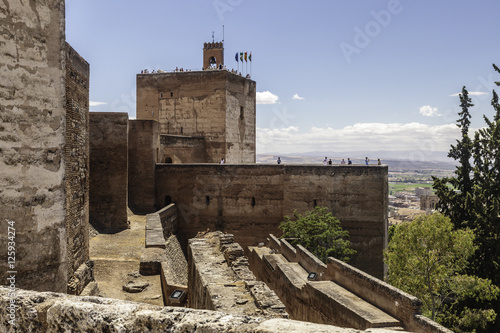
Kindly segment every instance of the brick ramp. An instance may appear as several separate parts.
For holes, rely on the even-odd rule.
[[[400,321],[344,288],[331,281],[307,281],[309,272],[296,262],[290,262],[281,254],[275,253],[269,247],[249,247],[252,259],[251,268],[254,264],[261,265],[260,270],[253,269],[255,274],[269,285],[278,295],[287,308],[292,319],[316,322],[360,329],[375,328],[382,328],[401,329],[402,325]],[[316,311],[311,311],[306,315],[304,311],[312,308]]]
[[[165,248],[165,240],[163,232],[163,229],[160,217],[158,214],[148,214],[146,219],[145,238],[145,248]]]
[[[179,239],[176,235],[172,235],[166,240],[165,259],[161,263],[161,272],[160,270],[161,277],[162,289],[164,301],[164,305],[171,305],[173,306],[184,305],[184,301],[178,301],[174,299],[170,300],[170,295],[176,290],[180,290],[188,293],[188,264],[184,253],[182,250]]]
[[[345,312],[349,316],[345,316],[353,327],[362,328],[376,328],[397,327],[401,326],[400,321],[391,316],[342,287],[335,283],[330,281],[310,281],[307,286],[308,291],[325,300],[322,304],[324,310],[333,313]]]

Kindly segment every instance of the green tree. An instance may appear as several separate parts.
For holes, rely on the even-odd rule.
[[[350,248],[349,233],[341,227],[340,221],[329,212],[327,208],[317,206],[311,211],[307,211],[304,216],[300,214],[295,210],[292,218],[285,216],[283,221],[279,227],[283,233],[282,238],[291,238],[290,243],[295,246],[299,244],[303,246],[325,263],[328,257],[333,257],[348,262],[352,256],[357,252]]]
[[[460,106],[462,110],[459,114],[460,118],[457,121],[457,125],[461,130],[462,137],[460,141],[456,139],[456,145],[452,145],[450,150],[447,156],[460,162],[455,171],[456,177],[447,177],[440,179],[434,178],[434,182],[433,186],[437,195],[440,199],[437,206],[440,211],[451,218],[457,228],[468,226],[471,219],[470,215],[472,182],[470,176],[472,171],[471,160],[473,143],[469,135],[470,120],[471,116],[469,110],[470,107],[474,106],[468,96],[468,92],[464,86],[462,92],[459,96],[460,98]]]
[[[473,254],[475,250],[474,241],[474,233],[469,229],[456,230],[448,217],[438,213],[432,215],[420,216],[410,222],[402,224],[395,228],[392,238],[384,254],[384,258],[388,268],[388,283],[421,299],[423,304],[422,309],[424,315],[443,324],[457,332],[472,332],[478,328],[486,327],[487,323],[495,320],[496,314],[490,303],[498,297],[499,289],[488,280],[464,274],[468,264],[468,260]],[[469,307],[465,305],[477,301],[483,307]]]
[[[462,110],[458,124],[462,131],[462,137],[455,146],[451,146],[448,156],[456,160],[458,165],[455,171],[455,177],[448,177],[440,179],[433,177],[434,182],[433,186],[439,199],[438,209],[451,219],[456,228],[472,228],[476,236],[475,243],[479,249],[471,259],[469,273],[475,275],[492,280],[495,285],[500,285],[500,130],[500,108],[498,94],[493,90],[491,104],[495,112],[492,121],[484,115],[485,127],[475,132],[473,140],[471,140],[469,134],[470,114],[468,108],[472,107],[467,91],[464,87],[460,96]],[[499,67],[493,65],[494,69],[500,73]]]

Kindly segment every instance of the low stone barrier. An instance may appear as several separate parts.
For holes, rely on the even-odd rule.
[[[165,248],[165,240],[172,235],[177,233],[177,208],[175,204],[171,204],[154,213],[147,215],[146,222],[145,247],[148,248],[152,247]]]
[[[18,289],[15,296],[16,311],[13,316],[8,309],[11,303],[8,287],[0,287],[0,323],[1,331],[6,333],[21,332],[41,333],[62,332],[84,333],[89,332],[126,332],[131,333],[154,332],[195,332],[216,333],[220,332],[249,333],[272,333],[276,332],[301,333],[356,333],[362,331],[276,318],[252,317],[205,310],[199,310],[184,308],[164,307],[106,298],[73,296],[59,293],[29,291]],[[390,331],[377,331],[377,333],[392,332]]]

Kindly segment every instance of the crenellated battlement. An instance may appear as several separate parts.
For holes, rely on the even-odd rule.
[[[215,49],[223,49],[223,42],[205,42],[204,45],[204,50]]]

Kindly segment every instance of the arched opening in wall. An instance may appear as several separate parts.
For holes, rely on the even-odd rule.
[[[210,198],[207,194],[206,199],[206,205],[208,206],[210,203]]]
[[[166,197],[165,195],[165,205],[163,206],[167,206],[171,204],[172,203],[172,199],[171,197],[167,195]]]
[[[165,163],[172,164],[173,162],[172,158],[170,157],[166,157],[165,159]]]
[[[252,197],[251,202],[252,207],[255,207],[256,203],[255,197]]]
[[[315,198],[313,201],[313,207],[316,207],[317,205],[317,201]]]
[[[244,119],[244,110],[243,106],[240,106],[240,119]]]
[[[209,58],[209,62],[210,68],[215,68],[217,63],[216,58],[213,56]]]

